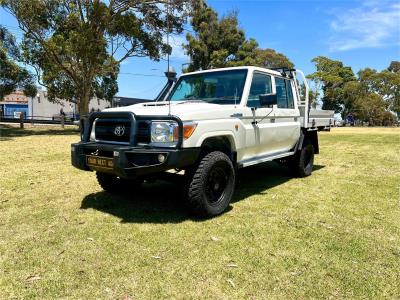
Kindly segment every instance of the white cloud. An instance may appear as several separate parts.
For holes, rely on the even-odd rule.
[[[331,22],[330,26],[332,31],[329,41],[330,51],[334,52],[339,51],[344,51],[361,48],[377,48],[392,45],[400,45],[400,3],[396,3],[384,1],[368,0],[360,7],[343,12],[335,14],[335,20]]]

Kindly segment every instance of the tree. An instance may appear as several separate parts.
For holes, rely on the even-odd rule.
[[[316,92],[311,89],[309,89],[309,106],[313,108],[316,108],[318,104],[318,91],[316,91]],[[299,85],[300,95],[301,99],[305,99],[306,94],[306,90],[305,85],[306,84],[302,83],[300,84]]]
[[[398,119],[400,119],[400,61],[392,61],[387,71],[390,72],[390,76],[386,71],[383,71],[388,79],[390,79],[386,81],[389,82],[387,91],[388,90],[389,91],[388,96],[389,94],[390,108],[391,110],[397,114]]]
[[[279,53],[272,49],[257,49],[256,51],[257,63],[258,66],[264,66],[270,68],[280,68],[278,67],[294,68],[294,64],[283,54]]]
[[[229,67],[246,66],[251,65],[255,66],[260,65],[260,60],[257,55],[258,44],[256,40],[252,38],[244,41],[239,47],[238,51],[234,54],[233,59],[232,59],[224,66]]]
[[[243,30],[238,27],[237,13],[233,12],[223,17],[219,20],[216,12],[204,2],[199,1],[195,7],[191,19],[191,25],[195,33],[193,35],[189,33],[186,36],[188,43],[183,45],[186,52],[191,58],[191,62],[186,71],[193,71],[203,69],[207,69],[226,66],[230,61],[234,60],[236,54],[245,41],[245,35]]]
[[[20,54],[15,39],[4,27],[0,26],[0,101],[7,95],[18,89],[23,91],[27,96],[33,97],[37,92],[33,76],[25,69],[19,66],[15,61],[20,60]]]
[[[165,43],[164,38],[166,32],[181,32],[186,10],[189,6],[189,1],[181,0],[112,0],[108,1],[94,0],[68,0],[64,1],[52,0],[45,1],[37,0],[0,0],[1,5],[15,16],[24,35],[22,46],[25,61],[36,69],[40,83],[46,87],[51,100],[58,98],[76,102],[81,116],[86,115],[88,111],[90,99],[94,96],[110,100],[118,90],[116,79],[119,71],[120,63],[130,57],[149,57],[157,61],[164,55],[171,52],[171,47]]]
[[[194,33],[186,35],[187,44],[182,45],[191,59],[191,62],[186,71],[193,71],[205,69],[224,67],[231,67],[249,65],[265,67],[294,67],[293,63],[285,56],[272,49],[260,49],[256,39],[246,39],[244,31],[238,26],[237,12],[232,12],[225,16],[219,19],[217,13],[203,1],[199,1],[195,7],[192,14],[191,23]]]
[[[400,61],[392,61],[389,67],[388,66],[388,71],[395,73],[400,73]]]
[[[294,68],[294,65],[284,54],[276,52],[274,49],[264,49],[258,48],[258,43],[253,39],[245,40],[238,50],[233,59],[227,62],[226,66],[242,66],[249,65],[262,67],[273,68],[279,68],[283,67],[290,68]]]
[[[322,56],[318,56],[312,60],[316,67],[317,71],[307,76],[307,78],[312,79],[317,87],[321,86],[322,92],[322,100],[323,104],[321,108],[334,110],[336,113],[343,112],[344,104],[347,100],[343,93],[343,89],[346,83],[357,80],[356,79],[351,67],[344,66],[342,62],[333,60]]]
[[[359,94],[354,105],[357,109],[354,110],[354,114],[356,118],[366,122],[368,122],[369,126],[383,126],[393,125],[396,117],[387,110],[387,104],[380,95],[373,93],[367,93],[362,96],[362,98]]]
[[[364,89],[372,93],[380,95],[387,103],[388,109],[394,112],[400,117],[400,70],[396,71],[395,62],[392,62],[388,69],[378,72],[375,70],[368,68],[359,71],[358,75]]]
[[[390,107],[391,103],[389,100],[388,94],[392,90],[387,88],[386,77],[388,71],[379,72],[369,68],[367,68],[358,72],[358,80],[348,82],[344,85],[343,92],[343,97],[345,100],[343,104],[343,113],[345,116],[351,112],[355,118],[366,122],[370,125],[392,125],[395,120],[394,114],[390,112]]]

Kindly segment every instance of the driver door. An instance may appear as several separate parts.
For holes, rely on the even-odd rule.
[[[259,97],[260,95],[271,94],[275,92],[273,88],[273,78],[268,74],[257,71],[256,70],[253,74],[252,81],[245,111],[244,119],[246,131],[246,143],[247,147],[242,159],[252,158],[255,156],[262,156],[272,154],[278,151],[276,143],[277,138],[277,134],[274,122],[270,122],[275,113],[272,107],[261,107]]]

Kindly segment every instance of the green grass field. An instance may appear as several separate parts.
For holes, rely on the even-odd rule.
[[[287,177],[287,171],[272,162],[240,171],[240,183],[229,211],[219,217],[209,220],[196,220],[186,214],[179,199],[179,187],[170,183],[146,183],[142,191],[134,191],[128,196],[112,196],[100,190],[93,173],[80,171],[70,166],[70,144],[79,140],[76,131],[44,127],[21,130],[2,126],[0,132],[0,299],[58,298],[83,299],[195,299],[199,298],[226,299],[267,299],[339,298],[400,299],[400,129],[341,128],[320,134],[320,155],[316,157],[316,166],[312,176],[301,179]]]

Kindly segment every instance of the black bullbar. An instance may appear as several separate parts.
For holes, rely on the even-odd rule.
[[[95,112],[90,115],[85,124],[81,142],[77,143],[71,145],[71,155],[72,165],[78,169],[90,171],[97,171],[111,173],[124,178],[133,178],[138,176],[157,173],[176,168],[183,169],[194,164],[197,160],[200,154],[200,148],[182,148],[183,140],[183,124],[179,117],[173,116],[137,116],[131,112]],[[138,129],[137,122],[141,120],[154,121],[175,121],[178,125],[178,143],[173,147],[167,147],[163,148],[139,144],[136,139]],[[129,142],[123,143],[115,143],[108,141],[90,141],[90,136],[95,120],[123,120],[130,120]]]

